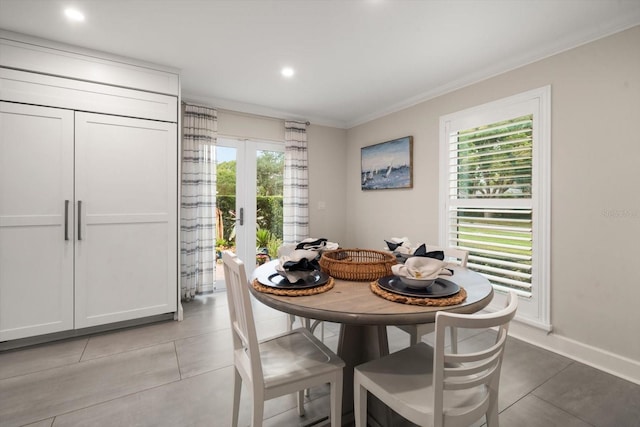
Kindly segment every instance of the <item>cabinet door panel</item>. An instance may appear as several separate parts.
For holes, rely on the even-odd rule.
[[[76,113],[76,200],[82,203],[80,222],[81,240],[76,241],[76,327],[85,327],[175,311],[177,303],[177,187],[177,137],[176,124],[85,113]]]
[[[167,260],[167,236],[165,223],[110,223],[87,226],[91,231],[86,240],[91,240],[90,249],[82,256],[87,270],[85,277],[89,285],[83,301],[86,321],[92,324],[107,323],[108,319],[115,317],[128,317],[129,313],[153,312],[157,314],[169,311],[165,289],[169,272],[169,263],[157,260]],[[174,291],[171,295],[175,301],[176,295]]]
[[[0,341],[20,338],[72,329],[73,325],[73,144],[73,112],[66,110],[0,102]],[[65,216],[65,200],[69,200],[68,216]],[[66,232],[70,240],[65,240],[65,224],[69,225]]]

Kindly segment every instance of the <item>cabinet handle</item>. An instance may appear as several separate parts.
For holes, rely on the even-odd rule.
[[[82,226],[81,222],[82,216],[82,201],[80,200],[78,200],[78,239],[79,241],[82,240],[82,231],[81,233]]]
[[[69,211],[69,200],[65,200],[65,214],[64,212],[65,217],[64,232],[64,236],[65,241],[69,241],[68,227],[69,223],[68,225],[69,215],[68,217]]]

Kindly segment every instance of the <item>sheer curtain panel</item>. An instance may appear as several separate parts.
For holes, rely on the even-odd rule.
[[[308,237],[309,233],[308,184],[308,160],[306,123],[301,122],[285,121],[285,160],[283,214],[283,243],[296,243]]]
[[[190,300],[198,293],[213,291],[215,287],[215,189],[216,181],[215,158],[215,148],[217,133],[217,113],[215,109],[187,104],[184,108],[183,123],[182,164],[181,231],[181,298],[186,301]]]

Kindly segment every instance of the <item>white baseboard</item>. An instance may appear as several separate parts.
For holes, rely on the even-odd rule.
[[[514,320],[510,323],[509,334],[513,337],[577,361],[632,382],[636,384],[640,385],[640,361],[630,359],[620,355],[567,338],[553,333],[548,333],[544,331]]]

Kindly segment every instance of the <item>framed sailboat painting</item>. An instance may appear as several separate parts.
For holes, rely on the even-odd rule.
[[[395,189],[412,188],[413,184],[412,179],[412,154],[413,136],[407,136],[401,138],[361,148],[361,190],[368,190]]]

